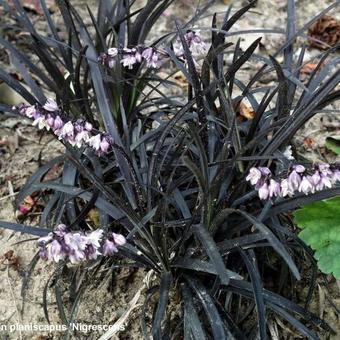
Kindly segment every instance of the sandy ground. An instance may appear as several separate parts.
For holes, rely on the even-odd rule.
[[[39,262],[35,268],[27,292],[24,314],[20,312],[22,305],[21,291],[22,281],[29,264],[37,249],[34,241],[30,241],[28,236],[18,235],[11,232],[0,230],[0,307],[0,339],[61,339],[61,332],[50,332],[33,333],[21,331],[12,332],[9,327],[18,324],[46,324],[42,306],[43,289],[53,271],[54,266]],[[17,215],[13,208],[13,199],[28,177],[37,167],[63,151],[61,144],[46,135],[40,135],[27,122],[15,119],[0,120],[0,139],[10,137],[10,145],[0,147],[0,220],[16,221]],[[78,322],[86,324],[113,324],[128,308],[128,304],[143,284],[145,272],[118,271],[113,295],[109,294],[105,283],[98,289],[89,288],[79,309]],[[296,143],[303,146],[298,151],[312,160],[327,157],[334,160],[324,149],[325,138],[339,130],[339,117],[333,114],[315,116],[297,136]],[[234,30],[245,30],[251,28],[271,28],[284,27],[284,0],[259,0],[258,5],[246,18],[238,23]],[[327,295],[340,308],[340,293],[334,284],[334,280],[330,279],[333,294],[327,293],[321,285],[312,305],[312,309],[324,316],[334,328],[339,328],[339,316],[327,301]],[[192,6],[183,5],[181,1],[175,1],[175,5],[162,18],[157,30],[160,35],[173,28],[173,17],[184,19],[189,17]],[[297,17],[299,25],[306,20],[333,1],[310,1],[302,0],[297,2]],[[126,328],[117,334],[116,339],[141,339],[138,317],[135,309],[124,326]],[[275,35],[265,35],[262,42],[266,47],[265,53],[271,53],[282,41],[282,37]],[[56,303],[53,298],[53,290],[49,290],[48,298],[51,323],[57,325],[62,323],[58,317]],[[79,332],[73,338],[78,339],[98,339],[98,332]],[[248,46],[258,35],[246,35],[242,43],[243,48]],[[216,0],[216,4],[210,12],[222,12],[227,7]],[[203,30],[209,26],[210,18],[206,18],[198,26],[204,34],[209,34]],[[248,78],[250,73],[254,72],[256,68],[243,71],[244,80]],[[41,20],[38,16],[33,16],[37,26],[42,26]],[[76,0],[75,5],[83,5],[84,1]],[[241,1],[235,1],[235,7],[240,7]],[[305,143],[306,137],[310,138],[313,143]],[[308,50],[310,57],[317,50]],[[37,219],[33,215],[32,224]],[[144,301],[142,296],[137,303]],[[27,241],[17,245],[19,241]],[[0,56],[4,54],[0,49]],[[13,251],[12,255],[7,251]],[[6,332],[4,325],[8,327]]]

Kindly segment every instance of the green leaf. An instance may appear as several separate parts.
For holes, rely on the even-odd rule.
[[[326,142],[326,144],[325,144],[328,149],[332,151],[338,155],[340,155],[340,134],[339,136],[335,136],[327,137]]]
[[[294,219],[297,224],[302,230],[298,236],[315,251],[315,257],[318,262],[318,265],[321,271],[325,273],[331,273],[338,279],[340,279],[340,196],[332,199],[311,203],[294,212]]]

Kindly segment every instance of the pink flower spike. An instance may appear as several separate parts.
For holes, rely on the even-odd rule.
[[[43,107],[44,109],[50,112],[53,112],[58,110],[58,106],[56,102],[53,99],[49,98],[46,102]]]

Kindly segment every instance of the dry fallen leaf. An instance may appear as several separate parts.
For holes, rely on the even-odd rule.
[[[326,15],[321,18],[311,25],[308,31],[308,35],[313,38],[321,41],[322,42],[312,41],[310,43],[310,47],[315,47],[321,49],[325,49],[329,46],[334,46],[340,42],[340,21],[335,18],[331,16]],[[322,44],[321,42],[325,43],[326,44]]]
[[[0,263],[5,265],[9,265],[12,268],[16,270],[18,270],[20,266],[19,259],[15,254],[14,256],[14,251],[12,250],[10,250],[0,257]]]
[[[38,15],[44,15],[44,13],[40,4],[40,0],[21,0],[21,4],[23,7],[25,9],[34,13]],[[47,7],[50,12],[54,12],[56,10],[56,6],[54,0],[45,0],[46,4]],[[14,6],[13,0],[7,0],[8,4],[13,8],[15,8],[15,4]]]
[[[187,79],[181,71],[179,71],[175,73],[170,79],[171,80],[178,84],[179,86],[183,87],[187,87],[188,85]]]
[[[88,216],[91,222],[97,227],[101,226],[100,225],[100,222],[98,210],[94,209],[91,209],[88,214]]]
[[[312,148],[314,144],[314,141],[309,137],[305,137],[303,141],[303,145],[307,148]]]
[[[239,106],[237,114],[241,117],[243,117],[240,119],[246,120],[250,120],[254,119],[255,115],[255,113],[252,108],[248,106],[243,102],[241,102]]]
[[[314,71],[318,64],[316,63],[308,63],[304,65],[301,69],[301,73],[306,74],[310,74]]]
[[[18,208],[21,214],[26,215],[33,209],[36,204],[35,200],[31,197],[33,196],[27,196],[24,200],[24,201]]]

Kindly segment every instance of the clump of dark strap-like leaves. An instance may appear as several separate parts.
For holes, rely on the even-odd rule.
[[[92,226],[88,214],[96,208],[99,213],[99,225],[105,229],[118,231],[126,236],[128,243],[120,249],[121,266],[133,266],[153,270],[159,279],[154,286],[147,290],[141,316],[141,334],[147,338],[150,328],[154,339],[254,339],[259,333],[261,340],[269,337],[268,323],[279,317],[305,336],[315,339],[320,330],[332,331],[325,323],[306,309],[289,300],[294,281],[300,278],[299,267],[304,259],[315,267],[310,250],[296,236],[286,213],[308,202],[339,195],[339,186],[309,195],[263,202],[245,179],[249,169],[254,166],[268,166],[274,171],[282,171],[292,166],[283,153],[300,127],[318,112],[330,110],[329,105],[340,97],[339,91],[335,89],[340,80],[340,70],[334,71],[337,58],[331,56],[336,47],[320,54],[318,65],[304,84],[299,80],[306,47],[303,43],[298,58],[294,45],[297,37],[303,37],[309,25],[337,5],[330,6],[299,30],[295,28],[294,0],[288,0],[287,32],[276,30],[271,32],[285,36],[285,42],[278,52],[268,58],[255,54],[261,39],[254,41],[246,50],[242,50],[239,43],[233,45],[227,40],[230,35],[242,35],[243,31],[229,32],[235,22],[250,9],[253,3],[237,11],[227,10],[221,27],[217,28],[217,16],[213,17],[210,50],[198,69],[184,38],[185,31],[207,10],[202,7],[187,25],[176,23],[177,31],[155,41],[154,47],[166,42],[172,62],[168,66],[182,71],[188,83],[188,99],[185,103],[163,93],[163,85],[176,86],[168,80],[159,78],[155,71],[136,64],[132,69],[125,69],[120,65],[113,71],[97,62],[98,55],[112,46],[135,46],[143,43],[160,15],[173,1],[149,0],[143,9],[132,9],[130,1],[99,1],[97,18],[89,11],[94,30],[88,30],[81,17],[68,1],[57,1],[64,23],[62,35],[56,27],[44,1],[40,1],[51,34],[43,36],[38,33],[18,0],[13,0],[15,9],[4,6],[14,17],[20,27],[29,33],[32,51],[41,60],[37,64],[4,38],[0,38],[0,43],[8,52],[29,90],[1,69],[0,77],[32,104],[45,104],[44,87],[55,93],[59,105],[75,119],[81,117],[110,134],[116,144],[112,152],[100,158],[89,149],[79,151],[66,144],[66,154],[47,162],[32,175],[17,198],[17,205],[32,192],[41,191],[46,202],[40,218],[39,228],[3,222],[0,226],[41,236],[62,221],[74,230],[87,230]],[[75,314],[85,286],[105,277],[112,277],[117,268],[117,260],[101,259],[82,267],[70,268],[64,263],[59,264],[49,281],[55,288],[57,303],[63,322],[68,323],[76,318]],[[70,271],[71,312],[67,312],[62,302],[60,283],[65,272]],[[239,79],[238,72],[245,63],[260,62],[264,65],[245,83]],[[246,97],[255,113],[254,120],[237,120],[238,106]],[[175,35],[182,40],[186,62],[177,58],[170,48]],[[63,166],[62,175],[54,180],[43,181],[45,174],[56,165]],[[271,71],[278,77],[275,84],[265,86],[259,81]],[[180,295],[180,304],[172,302],[175,290]],[[304,278],[310,285],[310,298],[316,281]],[[226,66],[224,61],[229,54],[233,56],[231,65]],[[46,318],[48,314],[46,305],[47,287],[44,294]],[[276,59],[281,53],[284,61],[281,65]],[[177,308],[170,318],[169,306]],[[0,110],[11,112],[9,107],[1,105]],[[30,273],[37,261],[36,256],[30,266]],[[146,319],[147,310],[151,311],[152,319]],[[29,286],[26,279],[23,291]]]

